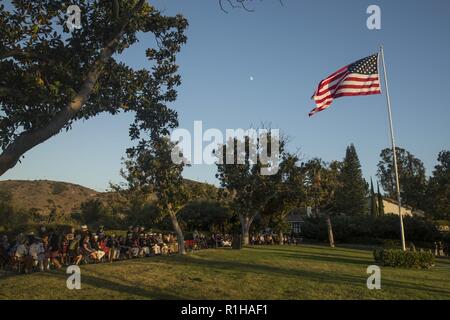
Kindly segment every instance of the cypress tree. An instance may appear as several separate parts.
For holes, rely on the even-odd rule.
[[[385,213],[384,209],[383,198],[380,192],[380,189],[378,181],[377,182],[377,189],[378,207],[378,215],[380,216],[384,216]]]
[[[378,215],[377,200],[374,190],[374,188],[372,178],[371,179],[370,183],[371,187],[371,193],[370,198],[371,202],[370,206],[371,204],[370,212],[372,216],[376,216]]]
[[[367,184],[362,175],[361,165],[355,148],[353,144],[347,147],[346,154],[339,176],[339,187],[336,193],[336,206],[338,211],[349,215],[366,214],[368,210],[368,205],[366,197],[368,192],[367,188]]]

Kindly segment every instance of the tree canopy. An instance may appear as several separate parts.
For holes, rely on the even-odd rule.
[[[402,202],[417,209],[424,209],[424,198],[427,186],[427,181],[425,173],[425,168],[423,162],[408,151],[402,148],[397,147],[396,150],[398,169],[400,184],[400,191]],[[387,148],[382,150],[380,154],[381,159],[378,164],[378,170],[377,174],[381,181],[381,185],[389,198],[396,199],[396,190],[395,173],[393,163],[393,156],[392,149]]]
[[[114,115],[120,112],[134,112],[135,118],[129,131],[131,139],[139,139],[142,131],[149,131],[152,137],[165,132],[177,125],[177,114],[166,105],[176,99],[176,88],[181,82],[176,63],[176,55],[186,40],[184,32],[188,24],[186,19],[180,15],[171,17],[165,16],[144,0],[87,1],[83,0],[71,1],[81,9],[81,29],[69,30],[67,23],[69,18],[67,2],[47,0],[37,1],[13,1],[9,10],[2,3],[0,9],[0,144],[2,151],[0,158],[0,176],[15,165],[26,152],[63,130],[69,130],[74,122],[81,119],[89,119],[103,112],[107,112]],[[148,68],[134,69],[120,60],[120,55],[138,42],[138,33],[154,34],[156,40],[147,44]]]
[[[340,212],[351,215],[360,214],[366,214],[368,209],[366,197],[368,192],[367,182],[364,179],[362,175],[361,165],[357,154],[355,146],[352,144],[347,147],[345,158],[342,163],[342,167],[338,177],[341,186],[337,190],[336,198],[337,204],[336,202],[337,210]]]
[[[450,218],[450,150],[442,150],[438,156],[438,162],[429,181],[429,186],[427,192],[427,208],[429,208],[435,218],[446,219]]]

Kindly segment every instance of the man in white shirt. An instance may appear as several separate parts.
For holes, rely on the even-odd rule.
[[[29,250],[29,254],[33,260],[33,266],[39,266],[40,271],[44,271],[45,250],[42,242],[37,240],[38,239],[34,239],[33,243],[30,246]]]
[[[21,270],[21,266],[25,267],[24,268],[25,273],[27,273],[31,271],[32,261],[31,257],[29,256],[29,252],[26,240],[21,240],[18,244],[15,250],[14,257],[18,267],[19,271]]]

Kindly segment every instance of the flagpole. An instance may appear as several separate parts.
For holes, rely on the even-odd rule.
[[[394,134],[392,117],[390,96],[389,91],[388,83],[387,74],[384,56],[384,50],[382,45],[381,48],[381,58],[383,66],[384,73],[384,77],[386,92],[387,103],[390,132],[393,156],[394,167],[396,183],[396,187],[398,207],[398,211],[400,222],[402,248],[404,252],[406,250],[405,237],[403,221],[402,213],[401,208],[401,202],[400,187],[397,162],[396,150]]]

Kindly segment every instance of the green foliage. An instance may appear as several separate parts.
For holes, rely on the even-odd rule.
[[[11,203],[12,195],[8,192],[0,192],[0,230],[5,231],[10,231],[16,228],[20,228],[28,223],[30,219],[29,215],[25,211],[21,210],[17,210],[12,207]]]
[[[230,210],[219,202],[215,201],[204,201],[194,201],[187,204],[180,212],[180,219],[182,224],[186,226],[186,230],[193,231],[197,230],[200,231],[221,232],[230,233],[232,226],[230,222],[232,215]]]
[[[343,243],[380,244],[389,239],[400,239],[400,228],[398,215],[386,215],[381,217],[367,216],[336,216],[332,218],[334,236],[335,241]],[[442,238],[442,236],[435,224],[426,220],[420,218],[404,217],[404,224],[406,235],[406,241],[413,242],[417,245],[421,243],[428,244]],[[325,241],[328,239],[326,226],[324,217],[312,217],[305,219],[302,225],[302,236],[308,239],[320,241]]]
[[[53,182],[52,185],[52,193],[53,195],[57,195],[61,194],[66,191],[68,189],[66,184],[65,183],[57,182]]]
[[[119,221],[115,220],[110,211],[100,200],[96,199],[94,200],[90,200],[81,204],[79,212],[74,212],[70,215],[74,220],[81,224],[85,224],[96,227],[100,225],[103,225],[108,228],[112,228],[117,227]]]
[[[434,219],[450,219],[450,151],[444,151],[439,152],[438,159],[438,163],[435,167],[432,177],[430,179],[427,194],[427,211],[430,211]]]
[[[167,136],[159,135],[150,140],[140,140],[137,146],[127,150],[128,158],[124,161],[125,167],[122,171],[122,175],[127,181],[128,189],[132,192],[142,193],[147,195],[152,194],[156,196],[155,205],[161,218],[170,218],[173,228],[176,233],[179,247],[179,253],[185,254],[184,242],[184,238],[182,230],[178,223],[177,216],[189,200],[189,193],[181,173],[186,165],[184,157],[180,156],[181,152],[176,143],[171,142]],[[178,155],[177,159],[173,157]]]
[[[127,184],[129,190],[136,190],[145,194],[154,194],[157,199],[155,203],[162,215],[166,215],[177,214],[182,207],[186,204],[189,199],[189,193],[183,179],[182,174],[185,164],[184,159],[179,163],[172,162],[172,153],[179,148],[166,137],[160,136],[149,141],[143,140],[135,147],[127,150],[128,157],[124,162],[125,166],[121,173],[126,180]]]
[[[342,166],[338,176],[339,182],[339,187],[336,192],[336,208],[338,212],[351,215],[367,213],[367,184],[362,175],[361,165],[355,148],[353,144],[347,147],[346,155],[342,163]]]
[[[272,192],[266,205],[261,212],[262,220],[266,220],[275,232],[289,230],[289,228],[286,224],[285,219],[292,211],[302,206],[306,200],[306,193],[304,183],[305,175],[302,167],[298,164],[299,160],[297,156],[289,153],[283,153],[281,162],[277,173],[270,178],[270,188]]]
[[[310,206],[316,210],[316,213],[332,213],[336,211],[336,190],[340,187],[340,183],[338,179],[339,172],[342,166],[342,162],[334,161],[328,164],[318,158],[314,158],[301,166],[305,175],[305,178],[304,182],[306,190],[306,205]]]
[[[261,154],[269,154],[268,150],[274,147],[274,143],[275,137],[272,137],[269,129],[267,132],[255,137],[245,136],[242,140],[235,138],[230,138],[225,145],[221,146],[217,152],[217,156],[221,161],[217,162],[218,173],[216,175],[221,184],[221,196],[230,206],[235,216],[239,217],[241,224],[244,244],[248,243],[249,229],[255,217],[264,210],[273,192],[272,188],[274,176],[262,174],[262,170],[279,170],[279,167],[284,147],[284,141],[277,141],[279,146],[278,156],[273,163],[265,164],[261,163]],[[252,154],[257,155],[255,160],[250,158]],[[267,140],[267,144],[262,142]],[[239,145],[244,146],[239,149]]]
[[[422,161],[406,150],[398,147],[397,146],[396,151],[400,184],[402,202],[414,208],[424,209],[425,201],[424,203],[427,184],[424,165]],[[381,181],[382,187],[390,198],[397,199],[396,190],[395,172],[393,165],[393,156],[392,149],[387,148],[382,150],[380,154],[381,159],[378,164],[378,170],[377,174]]]
[[[125,222],[127,226],[133,225],[137,225],[146,227],[150,227],[160,222],[160,211],[154,203],[145,203],[140,207],[136,207],[132,210],[128,210],[126,215]]]
[[[373,253],[376,263],[382,266],[398,267],[413,268],[431,268],[434,264],[434,255],[429,251],[405,251],[397,249],[376,249]]]
[[[186,41],[185,30],[188,24],[186,19],[180,15],[164,16],[144,0],[115,0],[121,11],[112,10],[109,1],[76,1],[72,3],[64,1],[42,0],[38,1],[12,1],[10,6],[0,5],[0,108],[0,146],[3,151],[0,161],[0,174],[14,166],[25,152],[56,134],[62,129],[69,130],[75,121],[92,118],[103,112],[107,112],[113,115],[123,112],[133,112],[134,120],[130,128],[130,138],[139,140],[142,130],[150,131],[154,135],[167,132],[177,124],[177,113],[166,106],[177,98],[176,87],[181,83],[175,56]],[[121,61],[120,54],[137,44],[139,34],[153,35],[157,41],[146,41],[148,46],[145,52],[148,62],[146,68],[134,69]],[[71,4],[77,4],[81,11],[82,28],[70,31],[67,26],[67,7]]]

